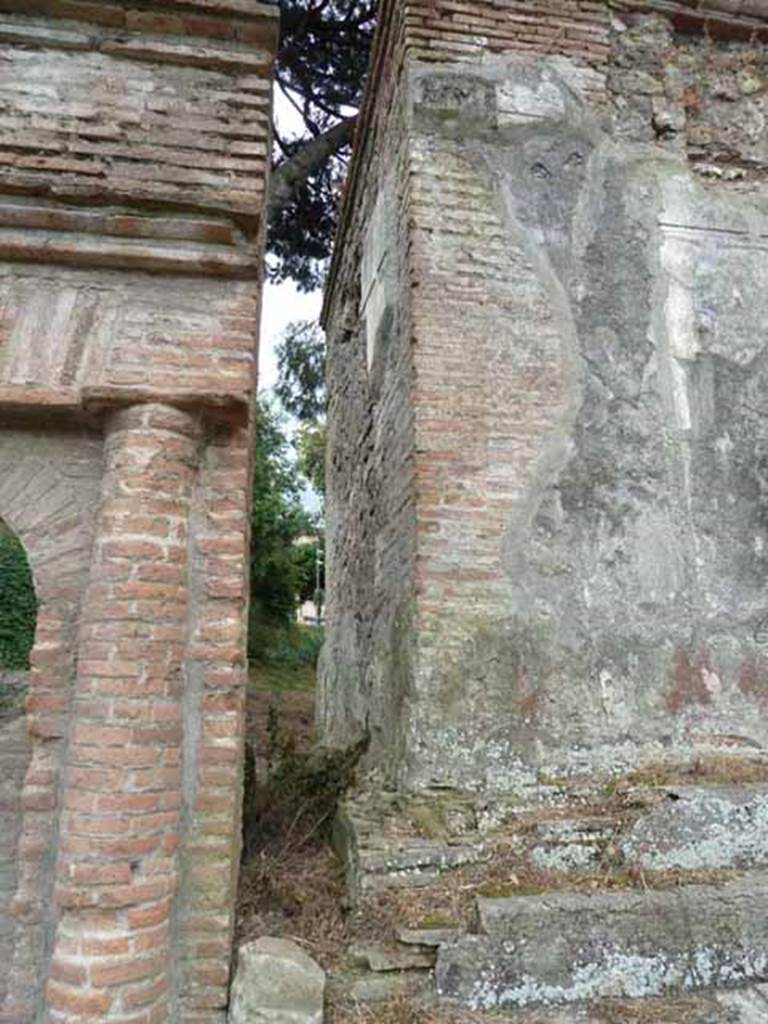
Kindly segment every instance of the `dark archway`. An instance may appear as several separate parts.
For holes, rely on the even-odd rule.
[[[31,755],[32,744],[27,725],[25,709],[29,678],[30,656],[34,641],[37,613],[37,602],[31,570],[24,546],[8,525],[0,518],[0,957],[5,964],[9,963],[13,950],[15,927],[10,907],[17,888],[17,850],[22,822],[22,790]],[[8,974],[0,971],[0,1004],[5,996]]]
[[[7,524],[0,518],[0,672],[26,672],[30,666],[30,656],[34,641],[37,612],[37,603],[31,569],[24,546]]]

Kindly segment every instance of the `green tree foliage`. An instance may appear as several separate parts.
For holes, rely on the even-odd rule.
[[[301,472],[311,484],[317,494],[324,498],[325,492],[326,425],[320,420],[301,424],[297,437],[297,454],[298,466]]]
[[[304,585],[302,560],[296,542],[299,537],[312,531],[312,524],[300,501],[301,483],[297,467],[291,457],[289,444],[281,428],[279,416],[263,399],[257,404],[250,561],[251,607],[249,629],[249,645],[252,656],[262,655],[274,630],[289,626],[294,621],[297,599]]]
[[[285,410],[301,421],[315,420],[324,415],[326,402],[325,387],[325,335],[317,323],[305,320],[292,322],[287,326],[277,347],[278,377],[275,392]]]
[[[37,613],[37,604],[30,567],[23,546],[15,536],[0,521],[0,669],[19,670],[29,669],[29,657],[34,641]]]
[[[277,348],[278,366],[278,380],[275,391],[283,407],[300,421],[301,425],[296,440],[298,467],[320,497],[325,495],[325,455],[326,433],[324,418],[326,402],[325,373],[326,354],[324,333],[316,323],[309,321],[298,321],[288,325]]]
[[[375,0],[280,0],[280,38],[276,67],[277,86],[300,115],[305,130],[296,138],[284,138],[276,130],[274,164],[268,200],[270,271],[273,280],[294,279],[300,288],[309,291],[320,286],[335,233],[338,203],[354,131],[358,106],[364,85],[375,21]]]
[[[315,600],[317,585],[317,570],[318,556],[322,561],[322,556],[317,555],[319,550],[317,541],[314,540],[296,545],[296,560],[298,572],[298,581],[299,587],[298,596],[301,603]]]

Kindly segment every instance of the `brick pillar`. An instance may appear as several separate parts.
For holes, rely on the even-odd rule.
[[[171,407],[149,404],[113,412],[106,425],[104,478],[90,576],[83,605],[56,888],[59,917],[47,990],[48,1022],[106,1021],[127,1024],[164,1024],[172,1020],[173,962],[171,951],[171,908],[177,888],[182,794],[182,670],[188,627],[187,553],[190,503],[198,458],[198,427],[196,417]]]

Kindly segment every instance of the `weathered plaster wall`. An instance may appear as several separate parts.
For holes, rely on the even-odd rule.
[[[30,739],[23,789],[7,794],[18,843],[0,895],[0,941],[13,944],[0,995],[0,1019],[11,1022],[117,1020],[125,1024],[212,1024],[226,1018],[239,838],[244,704],[250,447],[259,315],[264,193],[276,14],[273,6],[249,0],[90,3],[8,0],[0,16],[0,100],[4,130],[0,144],[0,512],[27,547],[40,603],[26,718]],[[23,771],[21,747],[13,770]]]
[[[612,769],[673,748],[679,756],[702,745],[763,746],[760,626],[764,613],[761,465],[764,425],[755,400],[761,389],[763,304],[743,300],[762,291],[764,196],[707,190],[677,158],[603,137],[570,100],[543,71],[508,66],[500,74],[517,90],[519,109],[506,125],[478,131],[476,109],[460,126],[445,128],[431,104],[423,114],[426,130],[413,144],[423,153],[425,192],[443,216],[414,255],[430,285],[415,297],[416,369],[436,373],[452,355],[463,385],[460,397],[415,393],[417,457],[432,485],[419,495],[421,592],[412,769],[419,782],[507,788],[544,772]],[[474,213],[453,225],[447,221],[445,177],[438,183],[432,168],[452,167],[460,218],[471,190]],[[483,270],[462,258],[479,223],[483,225]],[[466,282],[482,278],[483,304],[466,303]],[[489,71],[472,79],[476,89],[494,77]],[[449,453],[449,465],[432,460],[432,452]]]
[[[763,457],[765,426],[759,410],[763,371],[766,63],[759,12],[710,4],[711,19],[685,5],[584,3],[539,5],[477,3],[460,12],[446,5],[407,5],[402,91],[408,93],[408,173],[398,180],[409,214],[410,404],[414,423],[415,613],[406,686],[392,679],[390,708],[407,736],[390,767],[407,786],[513,789],[553,774],[620,770],[645,759],[692,757],[702,749],[744,750],[764,746]],[[327,302],[334,351],[333,313],[355,288],[340,259]],[[355,508],[331,527],[350,546],[358,535]],[[398,128],[374,121],[382,151],[391,145]],[[360,184],[350,192],[350,208],[365,211]],[[374,145],[368,141],[358,157],[361,180]],[[349,213],[343,240],[364,233]],[[546,55],[529,64],[524,55],[534,47]],[[345,701],[340,687],[327,700]]]

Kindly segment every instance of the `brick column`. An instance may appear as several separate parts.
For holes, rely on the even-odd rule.
[[[171,907],[177,887],[182,793],[182,670],[188,627],[187,553],[190,503],[198,458],[198,427],[196,417],[167,406],[148,404],[113,412],[106,425],[104,478],[90,577],[83,605],[56,888],[59,917],[47,990],[48,1022],[59,1024],[101,1020],[123,1024],[165,1024],[172,1019]]]

